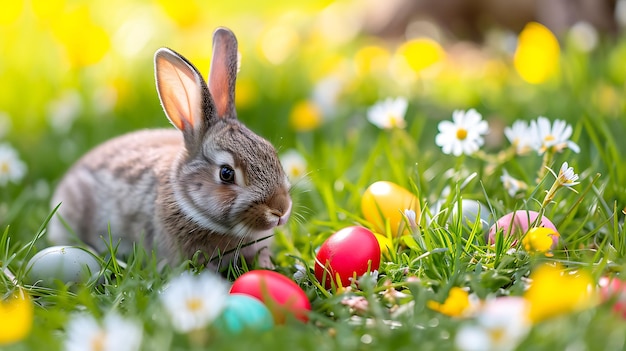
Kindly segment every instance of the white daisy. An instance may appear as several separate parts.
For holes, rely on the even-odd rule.
[[[579,176],[575,173],[573,167],[570,167],[567,162],[564,162],[561,167],[559,171],[558,176],[551,168],[547,168],[550,173],[556,178],[554,183],[548,191],[546,191],[546,195],[542,203],[542,207],[550,203],[554,198],[556,193],[561,187],[565,187],[575,192],[578,192],[571,187],[580,183],[578,182]]]
[[[459,157],[462,154],[470,155],[479,150],[484,143],[484,136],[488,131],[488,123],[482,120],[482,116],[474,108],[467,111],[457,110],[453,112],[453,121],[443,121],[439,123],[438,128],[440,133],[436,136],[436,144],[441,147],[444,154],[452,154]]]
[[[557,179],[558,183],[563,186],[570,187],[579,184],[578,180],[579,176],[575,173],[573,167],[569,167],[568,163],[564,162],[561,167]]]
[[[281,163],[285,172],[292,183],[297,184],[305,179],[307,172],[307,162],[301,154],[295,150],[291,149],[282,154],[280,158]]]
[[[504,187],[512,198],[514,196],[519,192],[527,190],[527,184],[522,181],[512,177],[504,168],[503,173],[500,179],[502,182]]]
[[[70,351],[132,351],[140,349],[142,338],[142,329],[141,325],[135,322],[124,318],[114,313],[109,313],[100,324],[92,315],[85,314],[81,314],[73,316],[68,323],[66,329],[67,337],[65,341],[65,350]]]
[[[172,324],[175,330],[185,333],[205,327],[219,316],[226,304],[228,293],[228,285],[219,277],[208,272],[196,275],[186,272],[171,280],[160,296],[161,300],[171,319]]]
[[[377,103],[368,109],[367,113],[367,117],[370,122],[380,128],[383,129],[404,128],[406,125],[405,116],[408,106],[407,98],[399,97],[395,99],[389,98],[385,100]]]
[[[459,330],[456,336],[455,341],[457,348],[464,351],[475,350],[514,350],[527,335],[531,326],[528,316],[528,305],[527,301],[520,297],[501,297],[495,299],[487,300],[477,313],[475,325],[463,325]]]
[[[512,145],[516,147],[516,153],[520,155],[526,154],[533,149],[535,134],[534,134],[526,121],[519,120],[515,121],[511,127],[505,127],[504,132],[506,137]]]
[[[580,151],[579,145],[569,140],[573,132],[572,127],[562,120],[555,120],[553,124],[545,117],[541,116],[535,121],[531,121],[531,127],[532,133],[535,133],[536,139],[534,139],[534,148],[540,155],[549,150],[553,152],[562,152],[566,147],[577,153]]]
[[[585,21],[579,21],[572,26],[569,31],[568,36],[573,45],[581,51],[586,53],[590,52],[596,48],[599,41],[599,37],[597,29],[591,24]]]
[[[0,144],[0,186],[5,186],[8,182],[19,183],[25,175],[27,169],[25,164],[20,160],[16,151],[8,144]]]

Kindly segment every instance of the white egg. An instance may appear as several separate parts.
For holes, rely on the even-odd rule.
[[[467,226],[467,223],[475,223],[478,216],[480,216],[480,220],[483,229],[482,233],[485,234],[488,232],[490,226],[494,223],[494,219],[488,207],[481,202],[476,200],[463,199],[461,203],[462,217],[462,225]],[[440,200],[435,203],[430,209],[432,216],[447,215],[439,212],[443,210],[441,206],[445,204],[445,200]],[[448,223],[453,223],[456,218],[458,218],[458,203],[455,203],[450,206],[446,206],[447,209],[452,209],[452,213],[448,217]],[[432,221],[432,218],[428,218],[428,222]]]
[[[101,268],[102,268],[100,263],[93,254],[79,247],[65,246],[53,246],[45,249],[39,252],[32,257],[28,263],[26,273],[28,283],[38,286],[52,288],[57,286],[56,279],[65,284],[72,283],[77,284],[92,282],[98,279]]]

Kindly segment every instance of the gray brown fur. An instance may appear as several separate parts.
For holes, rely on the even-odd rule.
[[[110,140],[88,153],[73,166],[61,181],[53,196],[52,206],[62,203],[58,213],[49,226],[49,238],[55,244],[66,244],[72,241],[71,232],[99,252],[105,251],[109,225],[114,245],[119,240],[119,254],[128,254],[134,243],[143,243],[147,249],[156,249],[157,256],[171,263],[190,258],[200,251],[200,258],[207,257],[216,268],[220,258],[229,261],[240,253],[250,260],[258,254],[259,265],[271,266],[268,247],[272,240],[266,240],[242,249],[242,245],[271,235],[273,228],[285,222],[290,215],[291,205],[288,182],[274,148],[269,142],[255,134],[237,120],[234,105],[234,87],[236,76],[237,43],[233,34],[225,29],[218,29],[214,36],[214,55],[208,87],[194,66],[172,50],[160,49],[154,56],[158,92],[167,116],[179,130],[148,130],[135,132]],[[220,168],[225,165],[235,170],[234,184],[220,180]],[[67,223],[72,231],[67,231],[59,216]],[[234,254],[220,257],[233,249]]]

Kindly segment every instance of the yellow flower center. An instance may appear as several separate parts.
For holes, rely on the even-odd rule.
[[[4,162],[0,163],[0,174],[8,174],[10,169],[8,162]]]
[[[293,178],[297,178],[301,176],[303,172],[301,168],[295,165],[293,166],[291,166],[289,170],[289,173]]]
[[[556,138],[552,135],[547,135],[544,139],[545,142],[549,142],[555,140]]]
[[[458,140],[465,140],[467,137],[468,133],[466,129],[460,128],[458,130],[457,128],[456,136]]]
[[[505,331],[504,328],[500,328],[496,327],[496,328],[490,330],[489,334],[494,344],[499,344],[503,343],[504,340],[506,336],[507,336]]]
[[[195,312],[199,310],[203,307],[203,303],[200,299],[194,298],[192,298],[186,301],[186,305],[187,309],[193,312]]]
[[[91,341],[91,350],[98,351],[104,351],[105,349],[105,338],[106,334],[102,331],[100,331]]]
[[[391,113],[388,113],[387,115],[387,119],[391,128],[399,127],[401,125],[399,116],[395,114]]]

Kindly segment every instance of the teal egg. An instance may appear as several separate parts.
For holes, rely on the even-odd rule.
[[[245,330],[267,331],[273,328],[274,324],[274,320],[272,315],[266,306],[262,302],[251,296],[242,294],[230,294],[225,307],[220,317],[216,322],[217,326],[221,329],[234,334],[238,334]]]

